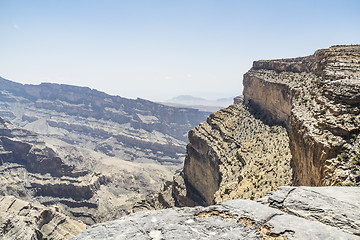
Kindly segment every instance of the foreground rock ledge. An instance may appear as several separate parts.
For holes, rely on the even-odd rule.
[[[73,240],[88,239],[219,239],[352,239],[359,239],[359,228],[360,204],[359,200],[360,188],[332,187],[315,188],[307,187],[282,187],[278,191],[271,193],[257,202],[249,200],[232,200],[208,207],[180,208],[175,208],[153,211],[141,211],[117,220],[96,225],[76,236]],[[278,209],[285,209],[287,213]]]

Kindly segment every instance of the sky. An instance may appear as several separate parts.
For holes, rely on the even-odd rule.
[[[251,68],[253,60],[285,58],[312,55],[315,50],[339,44],[360,44],[360,0],[293,0],[247,0],[126,0],[0,0],[0,77],[26,84],[37,84],[47,82],[86,86],[114,95],[118,95],[129,98],[143,98],[156,101],[163,101],[179,95],[190,95],[210,99],[233,97],[242,94],[242,76]]]

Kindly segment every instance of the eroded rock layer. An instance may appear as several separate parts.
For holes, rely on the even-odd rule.
[[[2,196],[0,199],[0,239],[12,239],[33,240],[48,239],[59,240],[68,239],[75,236],[82,231],[86,229],[86,225],[82,222],[73,220],[59,211],[59,209],[46,207],[40,204],[27,202],[16,198],[13,196]]]
[[[81,162],[94,162],[95,152],[79,152],[75,151],[63,153],[56,151],[45,143],[39,140],[38,136],[34,133],[19,127],[0,117],[0,196],[4,197],[11,196],[17,199],[17,202],[26,201],[29,206],[40,206],[33,209],[35,212],[25,216],[22,210],[7,213],[5,206],[3,217],[4,224],[2,233],[7,237],[19,230],[22,237],[21,228],[27,222],[35,222],[31,225],[27,225],[26,236],[45,236],[47,230],[37,226],[40,214],[43,209],[54,209],[68,219],[75,219],[88,225],[117,218],[127,213],[134,202],[138,201],[159,188],[159,183],[170,177],[163,173],[164,169],[151,166],[141,166],[133,163],[129,163],[108,157],[104,160],[109,161],[109,165],[99,164],[93,164],[91,169]],[[61,235],[62,227],[54,225],[52,236],[56,236],[59,234],[64,237],[48,239],[68,239],[72,234]],[[63,156],[70,156],[65,162]],[[60,219],[58,224],[62,224],[64,219]],[[72,236],[79,232],[74,232]],[[6,225],[8,221],[10,225]],[[39,237],[35,239],[43,239]]]
[[[360,44],[351,46],[337,46],[316,51],[314,55],[300,58],[263,61],[255,61],[252,68],[244,75],[244,98],[238,98],[237,102],[228,108],[210,115],[206,122],[201,124],[189,132],[189,142],[183,171],[163,187],[162,191],[152,199],[136,204],[135,209],[177,206],[209,205],[230,199],[243,198],[256,199],[281,185],[300,185],[315,186],[338,185],[360,185],[360,100],[359,96],[360,84]]]
[[[204,120],[209,113],[187,108],[179,108],[167,106],[142,99],[128,99],[117,96],[112,96],[90,88],[58,84],[44,83],[37,85],[25,85],[0,78],[0,116],[23,128],[37,133],[46,138],[46,142],[53,142],[55,138],[58,145],[60,141],[68,144],[92,150],[127,161],[146,163],[154,163],[164,165],[172,169],[181,167],[182,163],[187,142],[186,135],[189,130]]]
[[[360,155],[359,151],[360,113],[360,100],[359,96],[360,78],[360,45],[352,46],[336,46],[318,51],[312,56],[301,58],[254,62],[254,66],[244,77],[244,96],[246,104],[266,113],[273,120],[285,124],[289,130],[290,145],[292,156],[292,164],[294,172],[293,179],[293,185],[309,185],[314,186],[344,184],[356,184],[360,181],[359,177]],[[263,92],[265,97],[260,97]]]
[[[280,186],[291,184],[292,172],[290,165],[291,155],[289,145],[289,139],[285,127],[267,124],[261,112],[252,112],[240,102],[210,115],[207,120],[189,132],[189,143],[187,147],[187,154],[182,173],[174,177],[173,183],[168,183],[160,193],[153,199],[136,204],[135,209],[152,208],[159,208],[171,206],[181,206],[208,205],[232,199],[242,198],[257,199]]]

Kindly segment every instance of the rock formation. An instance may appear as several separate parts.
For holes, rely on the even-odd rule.
[[[95,152],[82,150],[74,147],[56,148],[40,140],[38,135],[15,125],[8,121],[0,118],[0,196],[13,196],[31,203],[37,202],[48,207],[58,208],[66,215],[90,225],[95,223],[114,219],[126,214],[134,203],[157,191],[160,187],[160,183],[171,177],[171,172],[166,173],[164,167],[148,164],[130,163]]]
[[[359,123],[360,119],[359,112],[360,100],[359,96],[360,82],[360,45],[353,46],[337,46],[317,51],[314,55],[302,58],[254,62],[254,66],[244,77],[244,96],[246,104],[254,106],[257,110],[265,112],[275,121],[283,123],[288,127],[292,155],[293,177],[293,185],[307,185],[316,186],[342,184],[355,184],[359,182],[360,153],[359,148],[360,141],[359,134],[360,128]]]
[[[118,220],[96,225],[76,236],[73,240],[98,239],[220,239],[327,239],[347,239],[359,239],[360,221],[360,205],[358,199],[360,193],[359,188],[332,187],[322,188],[287,187],[270,194],[258,202],[247,200],[232,200],[208,207],[180,208],[172,208],[163,210],[138,212],[129,216],[122,217]],[[274,206],[282,211],[268,206]]]
[[[345,232],[360,236],[360,213],[359,215],[360,203],[359,199],[360,193],[360,188],[356,187],[295,187],[285,186],[279,188],[278,191],[272,192],[258,201],[271,207],[279,209],[287,213],[313,221],[317,221],[330,226],[340,229]]]
[[[236,103],[209,116],[207,120],[189,132],[189,142],[183,171],[170,182],[166,183],[161,191],[154,198],[142,201],[135,205],[134,210],[181,206],[208,205],[238,198],[257,199],[282,185],[326,186],[331,185],[360,185],[360,97],[360,44],[351,46],[337,46],[316,51],[314,55],[300,58],[263,61],[255,61],[252,68],[244,75],[244,98],[236,98]]]
[[[46,138],[46,142],[62,142],[103,153],[109,156],[114,156],[125,161],[153,163],[164,165],[173,171],[181,167],[187,142],[186,135],[189,130],[204,120],[209,113],[187,108],[177,108],[155,103],[142,99],[128,99],[117,96],[112,96],[102,92],[85,87],[45,83],[38,85],[25,85],[0,78],[0,116],[19,126],[37,133]]]
[[[50,239],[57,240],[68,239],[75,236],[82,231],[86,229],[86,225],[81,222],[73,220],[63,214],[56,208],[49,208],[39,204],[27,202],[16,198],[12,196],[2,196],[0,199],[0,239],[20,239],[24,240],[43,239]]]
[[[189,140],[183,170],[163,185],[159,193],[134,205],[133,210],[158,209],[182,206],[198,206],[194,208],[177,208],[136,213],[112,222],[100,224],[80,234],[75,239],[119,238],[132,239],[194,238],[213,239],[360,239],[358,189],[339,186],[360,186],[360,45],[348,46],[337,46],[316,51],[314,55],[307,57],[254,62],[253,66],[244,76],[244,96],[236,98],[234,104],[209,116],[206,120],[188,133]],[[163,174],[161,180],[168,179],[163,168],[154,168],[154,161],[173,171],[180,162],[184,130],[192,122],[186,117],[202,115],[199,111],[176,110],[143,100],[125,100],[88,89],[61,85],[44,84],[37,86],[16,84],[2,79],[5,87],[1,92],[2,115],[12,119],[15,123],[28,129],[43,131],[41,137],[47,144],[38,141],[36,135],[2,120],[0,156],[0,176],[6,184],[0,188],[3,194],[27,200],[35,199],[41,203],[90,224],[118,217],[127,212],[131,203],[152,192],[142,190],[158,186],[160,181],[155,179],[157,175]],[[90,156],[95,153],[109,156],[99,161]],[[125,165],[133,171],[127,176],[128,168],[123,168],[120,175],[118,165]],[[186,123],[177,130],[170,128],[179,122]],[[80,148],[71,148],[66,144],[79,144]],[[111,156],[131,161],[126,163]],[[142,165],[145,170],[134,173]],[[149,171],[150,164],[156,171]],[[317,187],[293,187],[300,185]],[[338,187],[319,187],[333,185]],[[241,198],[251,200],[232,200]]]
[[[201,121],[206,119],[207,113],[193,109],[169,107],[141,99],[132,100],[110,95],[88,88],[46,83],[38,85],[24,85],[0,78],[0,182],[0,196],[12,196],[32,203],[36,202],[48,207],[60,209],[66,215],[90,225],[95,223],[117,218],[127,213],[134,203],[157,191],[165,180],[169,180],[183,162],[186,143],[186,133]]]

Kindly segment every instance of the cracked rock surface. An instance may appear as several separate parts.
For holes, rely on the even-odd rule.
[[[325,188],[321,191],[317,188],[295,188],[285,187],[261,200],[265,203],[269,203],[270,206],[249,200],[232,200],[208,207],[180,208],[175,208],[153,211],[141,211],[131,215],[123,217],[118,220],[96,225],[76,236],[73,240],[94,239],[360,239],[357,235],[357,230],[341,229],[341,224],[337,223],[330,224],[332,214],[336,212],[333,219],[346,213],[353,219],[352,225],[358,224],[360,220],[352,215],[360,216],[358,208],[358,188]],[[301,209],[305,210],[308,203],[301,198],[292,205],[287,203],[301,194],[309,195],[315,205],[311,209],[317,209],[318,216],[308,217],[305,213],[301,214]],[[275,198],[280,203],[283,199],[284,210],[289,210],[288,213],[272,207]],[[345,204],[350,206],[342,211],[335,212]],[[291,206],[295,205],[300,209],[291,211]],[[346,211],[350,208],[353,208],[352,213]],[[321,219],[328,219],[328,221],[321,221]],[[341,193],[338,198],[334,197]]]
[[[278,191],[269,193],[267,196],[258,201],[264,203],[272,207],[277,208],[288,213],[311,220],[321,222],[328,225],[342,229],[344,231],[360,236],[360,187],[295,187],[285,186],[279,188]]]

